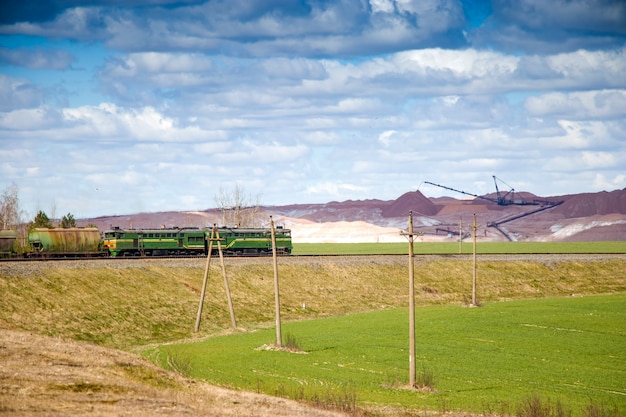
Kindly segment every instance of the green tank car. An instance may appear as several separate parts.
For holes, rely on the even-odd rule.
[[[94,256],[103,255],[101,234],[97,228],[93,227],[86,227],[84,228],[36,228],[30,231],[28,237],[29,244],[32,249],[28,255],[31,257],[61,257],[84,256]]]

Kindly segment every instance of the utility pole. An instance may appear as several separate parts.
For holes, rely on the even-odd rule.
[[[462,221],[462,217],[460,217],[459,224],[459,254],[462,254],[462,245],[463,240]]]
[[[211,235],[209,240],[207,257],[205,267],[201,292],[199,305],[196,319],[195,330],[196,334],[199,330],[201,319],[207,283],[210,266],[210,262],[213,245],[213,242],[215,238],[215,224],[212,230]]]
[[[235,314],[233,305],[227,277],[226,272],[223,253],[221,246],[219,231],[216,226],[214,226],[216,234],[216,238],[217,242],[219,255],[221,263],[224,282],[227,298],[232,327],[236,329],[237,325],[236,324]]]
[[[401,235],[408,236],[409,246],[409,381],[410,387],[415,387],[416,383],[416,358],[415,323],[415,302],[414,279],[414,236],[416,236],[413,230],[413,219],[412,212],[410,210],[408,224],[408,233],[401,232]],[[416,235],[422,235],[420,233]]]
[[[196,334],[199,330],[206,289],[210,267],[210,262],[213,246],[213,242],[216,241],[217,243],[222,270],[230,314],[232,327],[236,329],[236,322],[235,315],[230,292],[224,263],[223,252],[221,246],[219,232],[216,225],[214,223],[209,240],[207,259],[204,274],[203,282],[198,310],[196,319],[195,328]]]
[[[272,251],[273,259],[274,275],[275,297],[276,337],[276,346],[280,349],[282,346],[281,322],[280,311],[280,302],[279,289],[278,268],[277,259],[276,238],[275,233],[274,222],[271,215],[270,218],[271,235],[272,245]]]
[[[472,306],[477,306],[476,291],[476,239],[477,231],[476,214],[474,214],[473,221],[473,269],[472,292]]]

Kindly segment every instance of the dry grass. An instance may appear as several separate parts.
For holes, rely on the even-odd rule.
[[[339,416],[344,414],[321,410],[293,401],[258,394],[229,390],[188,380],[176,374],[167,372],[131,354],[84,343],[7,330],[0,330],[0,414],[4,416],[64,416],[71,415],[107,417],[112,416],[253,416],[260,417],[281,416],[324,417]]]
[[[164,260],[132,263],[84,262],[80,267],[75,263],[52,263],[44,267],[38,263],[16,276],[0,272],[0,327],[22,329],[41,334],[94,342],[101,345],[129,350],[141,345],[208,336],[230,330],[230,317],[220,268],[212,264],[206,295],[200,334],[193,333],[204,271],[202,260],[190,260],[183,264]],[[281,318],[286,321],[338,315],[407,305],[407,264],[405,256],[394,257],[318,258],[283,261],[279,268],[281,295]],[[478,297],[480,302],[527,298],[620,292],[626,291],[626,260],[619,258],[559,262],[559,255],[553,255],[550,262],[521,261],[503,262],[489,260],[478,262]],[[228,260],[227,272],[239,331],[274,325],[275,320],[273,270],[268,258],[254,261]],[[416,261],[416,304],[464,304],[471,298],[471,262],[436,257]]]

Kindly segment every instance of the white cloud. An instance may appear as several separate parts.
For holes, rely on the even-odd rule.
[[[554,92],[528,98],[525,103],[526,108],[531,116],[543,117],[547,115],[567,115],[568,118],[589,119],[624,117],[626,116],[626,89],[624,90],[610,90],[590,91],[567,93]]]
[[[393,130],[387,130],[389,131],[382,132],[379,136],[378,141],[383,144],[383,146],[387,147],[391,144],[391,136],[397,132]]]
[[[0,111],[10,111],[14,109],[18,109],[39,106],[43,100],[43,92],[41,88],[28,82],[27,80],[10,77],[0,73],[0,96],[3,98],[0,101]]]
[[[588,169],[600,169],[608,167],[615,166],[617,160],[616,156],[609,152],[586,151],[582,153],[582,160],[585,164]]]
[[[350,199],[350,195],[359,194],[367,189],[366,188],[352,184],[332,182],[325,182],[321,183],[317,183],[307,187],[305,193],[315,195],[330,196],[334,198],[343,200]]]
[[[392,13],[394,10],[394,0],[369,0],[370,4],[373,13]]]

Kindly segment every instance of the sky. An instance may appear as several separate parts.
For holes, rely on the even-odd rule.
[[[374,199],[392,200],[417,189],[427,197],[464,196],[423,182],[431,182],[480,195],[495,192],[494,175],[501,180],[499,189],[525,191],[544,197],[622,189],[626,187],[626,2],[619,0],[470,0],[45,0],[0,2],[0,192],[16,184],[24,217],[31,220],[39,209],[59,218],[68,212],[79,218],[147,212],[201,210],[217,207],[217,194],[238,188],[263,206]]]

